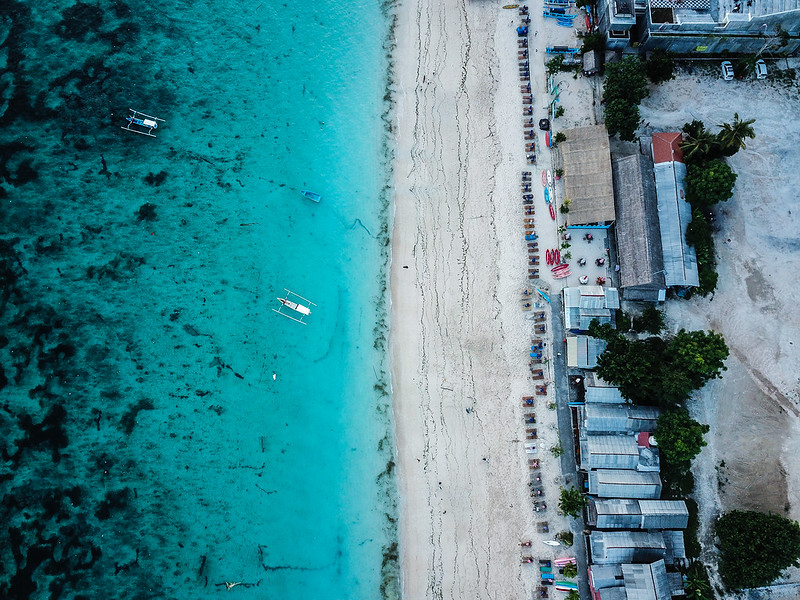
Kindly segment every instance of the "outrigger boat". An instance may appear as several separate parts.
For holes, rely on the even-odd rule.
[[[147,115],[131,108],[128,108],[131,114],[125,118],[128,122],[128,125],[120,128],[129,131],[151,137],[157,137],[151,133],[158,127],[158,122],[164,122],[164,120],[153,116]]]
[[[318,193],[312,191],[306,190],[302,190],[301,193],[304,197],[314,202],[319,203],[322,197],[322,195]]]
[[[279,309],[271,309],[275,312],[290,319],[303,324],[307,324],[303,319],[311,314],[311,306],[317,306],[313,302],[285,288],[284,289],[287,293],[284,298],[277,298],[281,305]],[[290,313],[284,312],[284,309],[289,309],[300,315],[299,318]]]

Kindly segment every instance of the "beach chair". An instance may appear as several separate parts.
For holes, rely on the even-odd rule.
[[[549,533],[549,526],[547,521],[540,521],[537,525],[537,529],[539,533]],[[549,561],[546,562],[549,564]]]
[[[540,464],[539,459],[529,459],[529,465],[531,468],[535,468],[538,469]]]
[[[539,266],[540,263],[539,262],[538,256],[534,256],[536,257],[531,257],[529,260],[529,265]]]
[[[532,379],[537,380],[544,379],[544,374],[542,369],[531,369]]]
[[[548,599],[549,597],[547,588],[541,586],[537,588],[537,597],[541,599]]]
[[[538,434],[536,429],[526,429],[526,438],[529,439],[538,439]]]
[[[542,385],[537,385],[535,389],[535,394],[538,395],[546,395],[547,393],[547,385],[545,384],[540,384]]]
[[[524,423],[529,424],[535,424],[536,422],[536,418],[535,413],[529,413],[523,416]]]
[[[522,400],[522,406],[526,408],[531,408],[534,404],[534,398],[532,397],[524,397]]]
[[[531,241],[537,239],[538,235],[534,233],[532,234],[525,234],[525,240]]]
[[[535,325],[535,331],[542,333],[545,333],[546,331],[546,326],[545,324]]]

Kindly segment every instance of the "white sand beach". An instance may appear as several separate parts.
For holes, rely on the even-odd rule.
[[[537,141],[538,164],[526,168],[522,126],[522,101],[517,61],[517,12],[489,2],[414,0],[400,4],[397,32],[395,206],[391,278],[391,344],[401,512],[401,558],[404,598],[496,598],[529,597],[537,584],[538,568],[520,563],[522,555],[544,558],[568,554],[567,548],[554,549],[541,542],[567,527],[567,520],[555,510],[561,483],[560,465],[548,449],[558,443],[555,412],[546,408],[553,394],[536,398],[537,454],[526,454],[522,398],[535,392],[528,365],[533,325],[521,308],[521,293],[532,283],[526,278],[528,255],[524,239],[520,171],[531,170],[542,264],[545,249],[557,245],[557,223],[546,213],[540,171],[552,165],[540,134]],[[543,45],[564,42],[553,38],[576,33],[550,24],[543,28],[541,15],[531,14],[530,58],[535,120],[545,116]],[[528,458],[539,458],[548,511],[535,513],[529,487]],[[593,123],[591,101],[582,109],[568,105],[567,112],[578,124]],[[550,535],[536,533],[537,520],[548,520]],[[544,337],[547,353],[553,349],[549,326]],[[551,366],[545,363],[545,381],[552,381]],[[542,285],[553,291],[553,283],[543,275]],[[521,540],[532,540],[532,548],[520,548]]]
[[[521,397],[534,393],[527,353],[534,328],[521,309],[520,294],[528,286],[526,245],[523,239],[520,170],[531,170],[534,185],[541,171],[556,166],[537,131],[537,164],[526,168],[517,62],[517,10],[503,10],[499,3],[458,0],[407,0],[398,6],[396,65],[396,118],[395,209],[391,269],[393,390],[397,436],[403,594],[405,598],[484,598],[529,597],[536,586],[535,568],[520,564],[520,556],[550,557],[568,552],[541,543],[568,524],[555,510],[563,476],[549,448],[558,442],[555,414],[545,407],[554,395],[537,398],[538,455],[526,455]],[[691,409],[696,418],[713,425],[708,444],[695,465],[706,560],[714,561],[711,522],[720,511],[735,508],[771,510],[797,519],[800,482],[797,380],[796,315],[792,310],[798,249],[794,236],[797,211],[787,204],[797,183],[796,122],[786,123],[784,115],[797,113],[796,89],[774,82],[721,82],[712,66],[694,72],[680,71],[676,80],[656,88],[642,106],[645,135],[658,130],[676,130],[693,118],[703,118],[710,127],[731,119],[736,109],[743,118],[755,117],[757,138],[730,162],[739,175],[734,198],[719,209],[718,251],[720,280],[715,298],[667,303],[669,328],[711,328],[724,333],[732,352],[725,377],[706,386]],[[531,4],[530,62],[535,120],[545,116],[544,48],[548,45],[580,46],[573,30],[546,23]],[[601,80],[558,74],[565,115],[553,124],[560,130],[597,123]],[[527,461],[532,456],[540,458],[548,511],[535,514],[529,494]],[[558,232],[537,195],[535,217],[541,252],[558,244]],[[561,286],[543,269],[542,287],[555,295]],[[551,535],[536,534],[537,520],[547,519]],[[549,328],[544,337],[551,353],[560,349],[561,339],[553,346]],[[728,101],[734,84],[740,101],[734,106]],[[531,550],[519,548],[520,540],[532,540]]]

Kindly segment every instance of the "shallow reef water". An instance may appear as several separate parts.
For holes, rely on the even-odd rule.
[[[105,2],[8,0],[0,17],[0,557],[0,598],[211,599],[231,587],[251,598],[390,598],[399,596],[392,428],[386,350],[390,143],[389,139],[391,3],[362,0],[345,4],[329,0],[309,5],[229,1]],[[286,287],[315,303],[305,326],[274,313]],[[123,130],[130,108],[164,119],[150,137]],[[301,188],[324,194],[318,205],[300,196]]]

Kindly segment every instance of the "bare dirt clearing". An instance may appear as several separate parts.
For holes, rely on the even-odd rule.
[[[707,553],[713,551],[708,526],[719,512],[734,509],[771,511],[796,520],[800,519],[800,503],[793,503],[800,493],[800,394],[800,313],[796,310],[800,256],[800,144],[800,97],[797,83],[749,80],[724,82],[710,66],[691,74],[683,70],[674,80],[653,89],[640,107],[645,126],[643,133],[679,129],[685,123],[697,118],[714,132],[719,124],[732,121],[736,111],[742,119],[755,118],[756,138],[729,160],[738,177],[733,198],[716,208],[716,237],[719,283],[714,297],[667,302],[668,320],[673,329],[712,329],[723,333],[731,350],[727,373],[698,393],[693,408],[694,417],[712,425],[708,445],[698,458],[695,471],[696,489]],[[786,597],[796,598],[797,588],[784,590]],[[798,573],[792,569],[791,580],[798,581]],[[771,598],[785,597],[777,589]],[[796,59],[789,65],[798,68]]]

